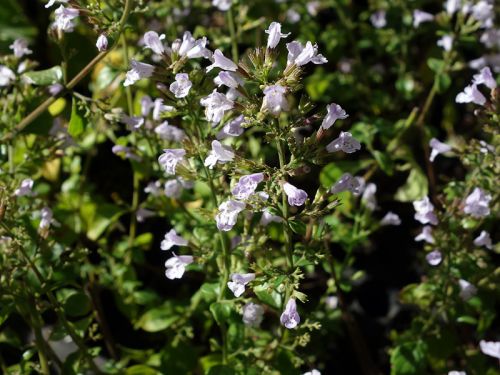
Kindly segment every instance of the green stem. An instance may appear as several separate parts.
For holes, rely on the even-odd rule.
[[[49,108],[63,92],[50,97],[42,103],[19,123],[13,130],[5,135],[1,140],[4,141],[12,139],[21,131],[35,120]],[[108,50],[101,52],[82,69],[65,87],[67,90],[71,90],[85,77],[92,71],[93,67],[99,63],[117,44],[116,41]],[[125,0],[124,11],[119,22],[119,28],[116,39],[118,42],[119,36],[123,30],[126,22],[131,11],[133,0]]]
[[[234,61],[234,62],[238,63],[239,58],[238,53],[238,43],[235,28],[234,18],[231,6],[227,12],[227,17],[230,34],[231,39],[232,51],[232,57]]]

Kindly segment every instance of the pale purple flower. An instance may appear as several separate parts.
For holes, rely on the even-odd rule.
[[[182,43],[179,39],[178,47],[175,47],[172,43],[172,49],[176,52],[181,56],[189,58],[199,58],[201,57],[206,58],[210,58],[213,54],[206,47],[208,42],[206,37],[199,39],[195,39],[189,31],[183,33]]]
[[[370,21],[375,28],[382,28],[386,26],[387,24],[386,15],[386,11],[384,10],[378,10],[370,16]]]
[[[494,10],[493,4],[486,0],[481,0],[473,5],[471,11],[471,16],[477,20],[481,22],[483,27],[489,27],[493,26],[493,20],[495,15]]]
[[[289,205],[294,206],[301,206],[304,204],[308,197],[307,193],[303,190],[297,188],[291,184],[287,182],[283,184],[283,189],[285,193],[287,196]]]
[[[335,152],[340,150],[346,153],[353,153],[360,150],[361,146],[360,142],[353,137],[351,133],[341,131],[341,132],[338,138],[334,140],[325,147],[328,152]]]
[[[216,7],[220,10],[223,11],[225,11],[229,10],[232,4],[232,0],[212,0],[212,5]]]
[[[49,0],[45,6],[45,8],[49,8],[55,4],[56,2],[61,3],[66,3],[69,1],[67,0]]]
[[[144,34],[144,35],[143,39],[145,47],[146,48],[150,49],[155,53],[159,55],[163,54],[166,51],[162,42],[165,38],[165,34],[159,35],[158,34],[158,33],[154,31],[149,31]]]
[[[476,295],[477,291],[477,289],[474,285],[463,279],[459,279],[459,286],[460,290],[459,295],[464,301],[470,300],[469,299]]]
[[[14,191],[14,195],[19,197],[24,196],[33,196],[34,194],[32,190],[34,182],[31,178],[27,178],[27,179],[22,180],[20,186]]]
[[[147,117],[151,111],[154,106],[154,103],[150,96],[146,95],[143,95],[140,102],[141,110],[141,114],[143,117]]]
[[[219,205],[217,214],[215,218],[217,224],[217,228],[222,231],[228,231],[232,229],[236,223],[237,219],[239,213],[245,209],[246,203],[233,200],[228,200]]]
[[[442,48],[446,51],[451,51],[453,44],[453,40],[454,40],[452,35],[443,35],[437,42],[437,46],[438,46]]]
[[[189,79],[189,75],[186,73],[178,73],[175,77],[175,82],[172,83],[169,88],[176,98],[182,98],[187,96],[192,86],[192,82]]]
[[[377,186],[373,183],[369,183],[362,189],[363,193],[361,199],[361,201],[365,206],[368,210],[373,211],[377,208],[377,203],[376,196]]]
[[[167,181],[166,180],[164,187],[164,193],[166,197],[177,199],[181,196],[183,188],[183,186],[181,182],[176,179],[172,179]]]
[[[161,195],[161,182],[157,180],[157,181],[152,182],[148,183],[148,184],[144,190],[145,193],[150,194],[156,197]]]
[[[155,215],[154,211],[141,207],[136,212],[136,218],[139,223],[141,223],[145,221],[148,218],[155,216]]]
[[[186,266],[194,262],[193,256],[183,255],[185,256],[178,256],[175,254],[173,254],[173,257],[169,258],[165,263],[166,270],[165,273],[166,277],[170,279],[181,279],[185,271]]]
[[[259,183],[263,181],[264,177],[264,173],[255,173],[250,175],[242,176],[238,182],[232,190],[232,194],[234,195],[236,199],[241,200],[248,199],[255,191]]]
[[[464,88],[464,91],[459,93],[456,97],[455,101],[458,103],[471,103],[471,102],[479,105],[483,105],[486,103],[486,99],[484,95],[479,91],[476,84],[472,84]]]
[[[310,62],[317,64],[323,64],[329,61],[324,57],[324,56],[318,53],[318,48],[316,44],[314,45],[309,41],[307,42],[305,48],[299,41],[295,41],[286,44],[288,52],[287,61],[287,66],[294,64],[298,66],[302,66]]]
[[[440,251],[438,250],[434,250],[426,255],[426,257],[425,257],[428,264],[432,266],[436,266],[440,264],[442,261],[442,255]]]
[[[51,224],[54,222],[52,210],[48,207],[44,207],[41,211],[41,219],[39,225],[39,230],[47,230],[49,229]]]
[[[23,55],[27,55],[32,54],[32,50],[29,49],[27,40],[20,38],[14,41],[9,47],[13,51],[15,56],[19,58],[25,56]]]
[[[433,225],[437,225],[438,221],[437,217],[434,212],[434,207],[429,198],[430,197],[424,197],[423,199],[415,201],[413,203],[414,208],[416,212],[414,216],[415,220],[416,220],[423,224],[427,224],[429,223]]]
[[[432,21],[435,17],[431,14],[417,9],[413,11],[413,27],[418,28],[421,23],[426,22]]]
[[[291,34],[289,33],[285,34],[281,33],[281,24],[277,22],[272,22],[268,28],[265,32],[265,33],[269,34],[267,45],[267,48],[274,49],[278,44],[281,38],[286,38]]]
[[[243,306],[243,317],[242,319],[245,325],[252,327],[258,327],[261,323],[263,319],[264,310],[262,306],[251,302],[249,302]]]
[[[296,304],[296,302],[294,298],[290,298],[287,303],[285,309],[281,315],[280,320],[281,324],[283,325],[288,329],[292,329],[296,327],[300,322],[300,317],[297,311]]]
[[[243,274],[234,273],[230,275],[231,280],[227,284],[228,288],[232,291],[235,297],[239,297],[244,293],[245,289],[245,287],[247,284],[255,279],[255,273],[251,273]]]
[[[48,91],[51,96],[57,96],[64,88],[64,86],[63,85],[59,83],[55,83],[48,86]]]
[[[360,181],[349,173],[344,173],[341,177],[332,187],[330,191],[333,194],[337,194],[345,191],[349,191],[356,195],[360,194],[361,188]]]
[[[174,246],[186,246],[188,245],[188,241],[182,237],[178,235],[176,231],[172,228],[170,231],[165,234],[164,239],[161,243],[161,250],[169,250]]]
[[[8,86],[10,85],[14,82],[16,78],[15,74],[12,70],[7,67],[3,65],[0,65],[0,87]]]
[[[429,159],[432,163],[438,155],[444,153],[448,152],[452,150],[452,147],[446,144],[441,142],[437,139],[436,138],[432,138],[429,143],[429,145],[431,148],[431,153]]]
[[[243,84],[243,81],[238,74],[233,72],[227,71],[220,71],[218,75],[214,78],[214,82],[219,88],[222,84],[230,88],[236,89],[239,86]]]
[[[330,103],[332,104],[327,105],[327,114],[323,120],[321,126],[325,130],[330,128],[338,119],[345,119],[349,116],[343,108],[339,105],[335,103]]]
[[[449,370],[448,375],[467,375],[466,372],[462,371],[450,371]]]
[[[222,52],[218,49],[216,49],[212,57],[213,57],[213,63],[206,68],[207,73],[208,72],[214,68],[219,68],[223,70],[230,71],[235,71],[239,68],[238,67],[233,61],[225,57]]]
[[[126,126],[129,131],[134,131],[140,128],[141,128],[144,123],[144,118],[136,116],[131,117],[123,113],[122,112],[119,116],[119,122],[120,122],[126,125]]]
[[[261,225],[266,226],[271,223],[273,222],[280,223],[284,221],[285,220],[281,217],[274,215],[270,212],[269,208],[265,208],[262,212],[262,216],[260,222]]]
[[[473,76],[473,84],[476,85],[483,84],[488,87],[488,88],[493,89],[497,87],[497,84],[495,80],[489,67],[483,67],[479,73]]]
[[[219,140],[226,139],[224,138],[231,137],[236,137],[244,133],[244,129],[241,125],[245,123],[245,119],[243,115],[241,115],[225,124],[216,137]]]
[[[233,160],[235,155],[231,147],[230,146],[222,145],[219,141],[215,140],[211,143],[212,149],[205,160],[204,164],[212,170],[217,163],[224,163],[229,162]]]
[[[380,224],[382,226],[392,225],[397,226],[401,224],[401,220],[399,216],[396,214],[390,211],[381,219]]]
[[[321,6],[321,2],[319,1],[308,1],[306,4],[306,9],[309,14],[314,17],[317,16]]]
[[[200,100],[200,104],[205,107],[205,115],[208,121],[214,123],[218,123],[223,119],[224,113],[234,107],[234,102],[226,97],[224,94],[217,92],[215,88],[212,93],[206,97]]]
[[[339,304],[339,300],[337,296],[327,296],[325,300],[326,307],[331,310],[333,310],[337,308]]]
[[[153,120],[157,121],[161,119],[163,113],[168,112],[170,112],[174,111],[174,107],[167,105],[163,104],[164,100],[160,98],[157,98],[153,103]]]
[[[139,62],[135,60],[131,60],[131,68],[126,74],[126,79],[123,86],[129,86],[134,84],[141,79],[145,78],[149,78],[153,75],[155,67],[152,65],[145,63]]]
[[[124,157],[125,159],[136,160],[134,161],[139,161],[141,160],[140,156],[139,156],[135,153],[133,148],[121,145],[114,145],[112,148],[112,152],[117,155]]]
[[[186,136],[184,131],[183,130],[176,127],[168,124],[168,121],[166,121],[154,128],[154,131],[160,138],[164,140],[180,142],[185,139]]]
[[[54,12],[55,16],[54,26],[61,32],[66,32],[68,33],[73,31],[75,26],[73,21],[79,14],[79,10],[71,8],[66,8],[62,5]]]
[[[289,8],[286,12],[286,17],[289,23],[294,24],[300,21],[301,17],[300,13],[299,13],[295,10],[291,8]]]
[[[476,187],[470,195],[466,198],[465,203],[464,212],[476,218],[480,218],[488,216],[490,213],[489,203],[493,197],[480,188]]]
[[[497,29],[492,28],[485,30],[483,34],[481,35],[480,40],[487,48],[499,48],[500,46],[500,29]]]
[[[108,40],[106,36],[107,35],[102,34],[97,38],[96,45],[96,46],[99,52],[102,52],[107,50],[108,48]]]
[[[475,246],[483,246],[491,250],[492,248],[492,241],[489,233],[484,230],[482,230],[480,234],[477,238],[475,238],[473,242]]]
[[[321,372],[320,371],[316,369],[311,369],[313,370],[304,373],[303,375],[321,375]]]
[[[164,149],[164,153],[160,156],[158,160],[160,164],[168,175],[175,175],[176,167],[178,163],[183,161],[186,154],[186,151],[183,149]]]
[[[432,227],[428,225],[426,225],[422,228],[422,232],[418,235],[415,237],[415,241],[424,241],[430,244],[434,244],[435,241],[433,236],[432,233]]]
[[[450,16],[454,14],[457,11],[461,9],[461,6],[462,0],[447,0],[445,3],[445,7],[446,11]]]
[[[289,111],[289,104],[286,98],[286,88],[280,85],[272,85],[264,88],[263,92],[264,94],[261,110],[266,110],[273,115],[277,116],[283,111]]]
[[[480,343],[480,348],[483,353],[484,354],[495,358],[500,360],[500,341],[492,342],[494,341],[489,341],[481,340]]]

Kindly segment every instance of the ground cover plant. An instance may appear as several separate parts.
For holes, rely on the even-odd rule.
[[[499,4],[486,0],[407,1],[177,0],[5,0],[0,9],[0,364],[4,374],[394,374],[499,375],[500,369],[498,234],[500,121],[500,30],[497,23]]]

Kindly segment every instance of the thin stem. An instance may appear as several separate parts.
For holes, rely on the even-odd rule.
[[[238,50],[238,43],[235,28],[234,18],[232,8],[231,6],[227,12],[227,17],[230,35],[231,39],[232,51],[232,56],[233,60],[237,63],[239,59]]]

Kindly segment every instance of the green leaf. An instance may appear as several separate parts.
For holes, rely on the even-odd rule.
[[[478,322],[477,319],[471,316],[461,316],[457,318],[457,322],[460,323],[464,323],[468,324],[473,325],[475,326]]]
[[[77,107],[77,103],[75,98],[73,98],[72,103],[72,109],[71,116],[68,128],[68,132],[72,137],[76,137],[81,134],[84,130],[84,122],[82,117],[79,112]]]
[[[390,360],[391,364],[391,375],[416,375],[425,374],[427,350],[427,346],[424,341],[418,340],[420,341],[405,343],[397,347],[392,351]]]
[[[45,86],[57,83],[61,81],[63,76],[61,66],[55,66],[51,68],[44,70],[27,72],[22,75],[22,78],[31,84],[36,85]]]
[[[395,195],[395,199],[402,202],[411,202],[422,198],[428,195],[428,181],[426,176],[423,172],[418,166],[414,165],[409,175],[405,184],[399,188]]]
[[[231,314],[232,308],[232,303],[228,301],[223,301],[219,302],[215,302],[210,305],[210,310],[216,321],[218,325],[220,325],[227,322]]]
[[[394,164],[392,160],[389,156],[388,154],[380,152],[381,151],[373,151],[372,153],[377,162],[383,171],[388,175],[392,175],[394,171]]]
[[[148,366],[144,365],[135,365],[126,369],[125,374],[126,375],[159,375],[162,374],[158,371]]]
[[[434,58],[430,58],[427,60],[427,64],[431,70],[437,73],[441,73],[443,70],[444,66],[444,62],[445,61]]]
[[[261,285],[254,287],[253,291],[256,295],[260,301],[276,309],[281,309],[282,303],[282,298],[281,294],[276,292],[275,290],[270,288],[266,285]]]
[[[306,233],[306,224],[301,221],[297,220],[289,220],[288,223],[293,232],[298,234],[302,234],[302,235]]]
[[[451,80],[450,76],[446,73],[441,73],[436,76],[436,86],[438,93],[442,93],[446,91],[450,86],[451,84]]]
[[[175,314],[172,304],[170,302],[166,302],[161,306],[150,310],[143,314],[135,324],[135,328],[140,328],[148,332],[156,332],[161,331],[167,328],[175,322],[179,317],[179,315]]]
[[[235,370],[233,368],[226,365],[217,365],[212,367],[211,367],[208,372],[208,375],[232,375],[236,374]]]
[[[89,297],[84,293],[79,292],[71,295],[67,298],[63,306],[64,309],[67,315],[74,317],[81,316],[85,315],[89,313],[91,309],[91,303]]]

